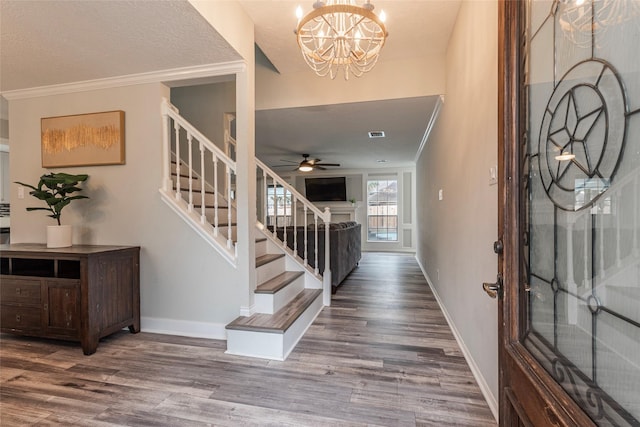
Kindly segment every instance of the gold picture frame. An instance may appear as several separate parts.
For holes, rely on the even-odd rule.
[[[125,133],[124,111],[123,110],[53,117],[41,118],[41,151],[43,168],[55,168],[81,166],[114,165],[125,163]]]

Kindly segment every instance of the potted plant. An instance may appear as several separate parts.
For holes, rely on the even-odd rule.
[[[70,225],[61,225],[61,217],[62,209],[71,203],[72,200],[83,199],[89,198],[88,196],[80,195],[70,195],[83,190],[77,186],[78,184],[87,180],[88,175],[84,174],[74,175],[63,173],[51,173],[42,175],[37,186],[34,186],[20,182],[16,183],[32,189],[29,194],[46,203],[48,207],[26,207],[27,211],[43,210],[51,213],[49,216],[57,221],[57,225],[47,227],[47,247],[53,248],[62,247],[68,247],[72,245],[72,229]]]

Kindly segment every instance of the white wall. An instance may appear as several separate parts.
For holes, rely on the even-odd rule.
[[[411,60],[380,62],[362,78],[351,77],[347,82],[340,76],[334,80],[319,77],[309,70],[294,73],[280,74],[270,68],[260,64],[256,64],[256,110],[322,105],[424,96],[439,95],[443,93],[445,85],[445,55],[435,55],[431,57]],[[400,72],[403,78],[397,78]]]
[[[236,103],[235,81],[174,88],[171,89],[171,103],[179,109],[181,115],[220,148],[224,150],[224,113],[235,113]]]
[[[169,88],[157,83],[24,99],[14,99],[9,102],[12,144],[11,151],[11,180],[36,183],[40,175],[50,172],[41,168],[40,143],[40,118],[46,117],[115,110],[125,110],[126,165],[79,167],[54,170],[72,173],[88,173],[90,177],[85,186],[85,193],[91,199],[78,201],[63,210],[62,223],[74,225],[74,244],[141,245],[141,303],[142,329],[149,331],[167,331],[180,334],[224,338],[224,325],[237,316],[240,300],[237,271],[225,261],[161,201],[158,189],[161,183],[161,129],[160,103],[163,96],[169,98]],[[39,202],[27,194],[25,199],[17,199],[17,185],[13,184],[12,199],[12,242],[45,242],[45,226],[54,222],[42,212],[25,212],[26,206],[37,206]]]
[[[487,297],[480,286],[483,281],[494,281],[497,273],[497,258],[491,247],[497,236],[497,186],[489,186],[489,168],[497,164],[497,2],[479,1],[464,1],[461,7],[455,28],[449,43],[446,67],[447,79],[444,105],[437,123],[416,166],[418,193],[418,239],[417,258],[426,273],[463,345],[463,349],[496,417],[497,415],[498,375],[497,301]],[[443,201],[438,200],[438,190],[443,189]]]

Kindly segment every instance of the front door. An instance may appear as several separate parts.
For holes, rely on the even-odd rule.
[[[500,147],[501,195],[499,224],[504,249],[498,266],[504,282],[500,310],[500,424],[507,426],[577,425],[640,426],[640,0],[572,0],[538,1],[502,1],[500,7]]]

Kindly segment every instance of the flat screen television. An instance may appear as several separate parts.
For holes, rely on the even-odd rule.
[[[345,177],[325,177],[321,178],[305,178],[305,184],[306,198],[310,201],[314,202],[329,201],[346,201],[346,181]]]

